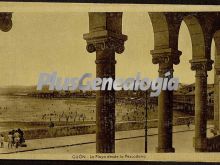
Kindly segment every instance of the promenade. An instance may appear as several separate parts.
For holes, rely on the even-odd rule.
[[[96,153],[95,146],[95,134],[87,134],[85,135],[69,136],[53,138],[26,140],[27,147],[23,147],[8,149],[6,142],[4,148],[0,148],[0,157],[2,153],[3,154],[21,154],[50,153],[55,153],[53,154],[61,153],[63,154],[68,153]],[[132,130],[130,131],[124,131],[116,132],[116,153],[144,153],[144,144],[145,140],[144,135],[144,130]],[[193,142],[192,140],[194,135],[194,125],[191,125],[189,129],[185,124],[180,126],[174,126],[173,133],[174,146],[177,153],[194,153]],[[157,145],[157,128],[152,128],[148,130],[148,153],[155,153],[155,148]],[[209,129],[209,128],[213,126],[209,126],[208,131],[208,137],[212,136]]]

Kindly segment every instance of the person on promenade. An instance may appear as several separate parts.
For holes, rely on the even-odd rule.
[[[20,135],[18,131],[19,130],[16,130],[14,135],[15,139],[15,145],[17,149],[20,143]]]
[[[190,130],[190,125],[191,123],[189,119],[187,122],[187,126]]]
[[[51,121],[50,119],[49,128],[53,128],[55,126],[53,122],[52,123],[52,119]]]
[[[20,144],[24,143],[25,141],[24,136],[24,132],[19,128],[18,127],[18,132],[20,135]]]
[[[14,147],[15,143],[15,135],[14,137],[15,130],[13,130],[11,131],[12,139],[12,144]]]
[[[4,146],[4,137],[2,133],[0,136],[0,140],[1,148],[5,147]]]
[[[12,145],[13,140],[12,136],[12,132],[9,132],[8,135],[8,148],[12,148],[13,144]]]

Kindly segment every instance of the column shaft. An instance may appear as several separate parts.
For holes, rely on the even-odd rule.
[[[173,107],[173,91],[169,91],[167,88],[166,90],[162,90],[158,98],[158,145],[156,149],[157,152],[175,152],[175,150],[172,145],[173,138],[172,135]],[[153,57],[152,62],[155,64],[159,64],[159,77],[166,77],[170,80],[173,76],[173,64],[177,65],[180,61],[179,58],[182,53],[182,52],[172,48],[168,48],[166,49],[160,49],[152,50],[151,53]],[[169,71],[170,75],[165,75],[165,73],[168,73]]]
[[[149,100],[148,96],[149,96],[147,91],[146,90],[145,97],[145,121],[144,125],[145,127],[145,153],[147,153],[148,149],[148,140],[147,136],[148,132],[147,134],[148,130],[148,123],[147,122],[148,116],[147,111],[148,113],[148,105],[149,103],[148,98]]]
[[[196,71],[195,78],[195,132],[194,143],[195,151],[198,152],[202,152],[206,151],[207,143],[207,138],[206,134],[207,130],[206,131],[207,121],[207,71],[211,70],[212,68],[213,61],[209,59],[195,59],[190,61],[191,63],[191,69]]]
[[[207,72],[206,70],[203,74],[197,73],[201,71],[196,71],[195,91],[195,151],[202,152],[200,151],[205,151],[206,145],[206,134],[207,116]]]
[[[219,84],[218,77],[216,76],[219,76],[215,74],[214,77],[214,125],[216,130],[219,130]]]
[[[111,153],[115,152],[115,91],[113,90],[110,91],[107,90],[103,91],[97,91],[96,102],[96,149],[97,153]],[[115,52],[111,49],[104,49],[106,50],[101,50],[96,52],[96,76],[102,78],[106,77],[111,77],[115,80]]]
[[[220,116],[219,109],[220,108],[219,103],[220,101],[218,100],[220,99],[219,96],[219,91],[220,93],[219,89],[220,77],[219,78],[220,72],[220,68],[215,66],[214,82],[214,125],[216,130],[219,130],[220,128],[220,122],[219,118],[220,120],[219,114]]]
[[[158,101],[158,143],[157,152],[175,152],[175,150],[172,145],[173,138],[172,135],[172,129],[173,111],[173,91],[164,90],[166,91],[164,91],[162,90],[159,96]],[[168,71],[172,72],[172,64],[170,64],[170,69],[161,69],[160,73],[160,77],[164,77],[164,72],[165,74],[167,70]],[[172,76],[171,74],[170,79]]]

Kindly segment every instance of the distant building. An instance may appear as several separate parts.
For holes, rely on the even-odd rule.
[[[173,103],[173,110],[180,111],[188,113],[192,115],[194,115],[195,111],[195,84],[189,84],[191,85],[186,85],[179,88],[179,90],[174,92]],[[207,112],[208,118],[213,118],[214,114],[214,84],[208,84],[207,89]]]

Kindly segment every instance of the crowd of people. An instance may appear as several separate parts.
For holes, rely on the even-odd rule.
[[[66,121],[67,124],[70,121],[74,122],[79,121],[84,122],[85,120],[89,120],[88,116],[86,116],[86,113],[80,113],[76,110],[74,111],[70,111],[70,110],[66,112],[64,111],[63,111],[60,113],[55,111],[48,113],[46,113],[42,114],[42,118],[40,118],[44,121],[49,121],[54,120],[52,121],[57,121],[61,122],[62,121]],[[86,111],[89,112],[89,111],[90,110]],[[94,114],[94,109],[93,112]],[[93,116],[92,114],[91,116]],[[92,117],[91,118],[92,120]]]
[[[8,143],[7,147],[10,148],[14,148],[12,147],[18,148],[20,146],[26,146],[25,143],[24,132],[19,128],[20,129],[9,131],[11,132],[8,132],[7,136],[4,136],[2,133],[0,136],[0,144],[1,148],[4,148],[4,143]]]

